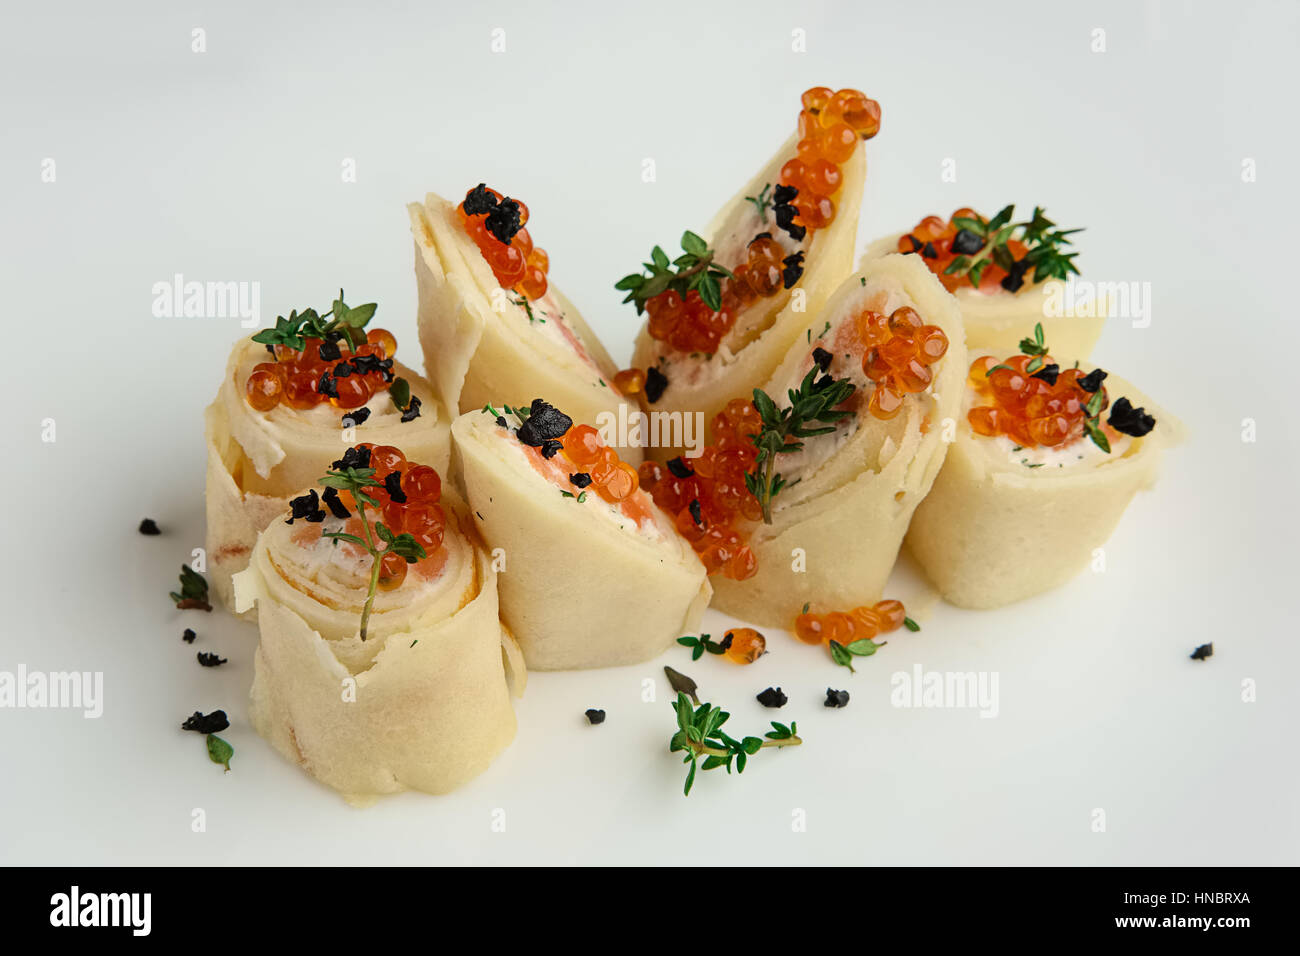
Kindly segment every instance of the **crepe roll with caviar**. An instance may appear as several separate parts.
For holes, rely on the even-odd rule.
[[[641,396],[647,410],[684,414],[700,412],[707,424],[733,398],[765,382],[853,265],[858,216],[866,174],[863,141],[876,135],[880,125],[880,105],[856,90],[819,87],[804,92],[796,132],[740,191],[719,210],[702,238],[687,231],[681,254],[673,259],[657,247],[642,271],[625,277],[616,285],[647,319],[636,340],[632,368],[620,373],[619,383]],[[682,453],[686,440],[649,452],[660,461]]]
[[[929,491],[945,456],[944,426],[957,416],[965,370],[965,350],[957,304],[925,266],[912,257],[892,256],[876,261],[845,281],[752,400],[733,399],[713,423],[716,441],[697,458],[671,461],[669,469],[645,476],[656,502],[674,514],[713,575],[715,608],[761,625],[785,627],[805,603],[819,609],[864,607],[879,601],[914,509]],[[685,465],[692,473],[683,479],[675,469]]]
[[[528,206],[480,183],[455,204],[430,192],[424,203],[408,205],[415,246],[420,338],[433,388],[448,408],[466,413],[506,394],[547,394],[585,421],[596,421],[604,412],[615,416],[626,401],[611,385],[617,368],[583,317],[548,277],[549,257],[530,237]],[[620,451],[636,463],[641,460],[641,450],[629,447]]]
[[[463,501],[443,484],[440,471],[395,449],[360,445],[349,449],[261,533],[248,568],[233,579],[238,609],[257,608],[261,640],[255,656],[250,718],[256,730],[287,758],[355,803],[408,789],[447,793],[484,770],[514,737],[516,723],[510,697],[522,692],[526,671],[516,644],[499,622],[496,577]]]
[[[1183,427],[1130,384],[1101,369],[1072,362],[1063,368],[1048,352],[1042,324],[1015,355],[979,354],[970,365],[956,437],[932,491],[916,512],[907,538],[908,546],[946,600],[964,608],[993,608],[1017,601],[1061,585],[1083,569],[1109,537],[1135,493],[1155,482],[1163,450],[1180,439]]]
[[[461,416],[453,425],[453,451],[477,525],[499,564],[502,618],[518,639],[530,670],[550,670],[607,667],[637,663],[657,656],[685,633],[695,630],[712,593],[703,566],[671,521],[639,487],[638,470],[602,441],[596,428],[580,423],[540,398],[527,408],[489,407]]]
[[[871,244],[863,256],[864,263],[895,252],[918,256],[956,297],[962,312],[969,350],[1010,351],[1041,322],[1049,339],[1064,353],[1083,360],[1090,354],[1101,333],[1110,304],[1108,298],[1076,297],[1068,284],[1071,275],[1079,275],[1071,237],[1082,229],[1059,229],[1038,206],[1028,219],[1015,221],[1014,206],[1007,206],[989,220],[968,206],[955,211],[948,220],[932,215],[924,218],[908,232],[885,237]]]
[[[288,498],[316,479],[352,440],[399,447],[443,470],[449,461],[449,417],[422,377],[394,360],[397,347],[393,334],[381,328],[366,329],[375,305],[347,307],[340,297],[323,316],[313,309],[277,318],[275,328],[262,331],[238,343],[232,352],[217,396],[206,412],[207,467],[206,496],[208,566],[222,602],[231,607],[231,576],[245,567],[258,533],[286,507]]]

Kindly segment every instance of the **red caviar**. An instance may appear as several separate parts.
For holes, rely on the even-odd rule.
[[[805,91],[798,123],[797,155],[785,163],[779,175],[779,186],[796,189],[793,223],[810,233],[829,227],[836,217],[835,197],[843,183],[842,165],[850,159],[860,139],[870,139],[880,130],[880,106],[859,91],[848,89],[833,91],[824,86]],[[796,240],[790,237],[791,249],[785,248],[772,232],[758,235],[749,245],[745,258],[730,268],[735,277],[722,282],[720,309],[714,311],[692,290],[684,301],[673,289],[662,293],[646,301],[649,334],[682,352],[714,353],[742,310],[759,299],[775,296],[792,284],[784,274]],[[797,278],[801,268],[791,273]]]
[[[425,551],[427,555],[409,568],[405,559],[393,553],[382,553],[378,586],[382,590],[393,590],[401,586],[409,569],[427,578],[434,576],[447,560],[442,547],[447,518],[440,504],[442,481],[437,471],[430,466],[409,463],[400,449],[390,446],[377,446],[364,443],[356,447],[366,449],[370,455],[369,467],[375,470],[374,481],[382,483],[391,473],[400,472],[399,486],[405,501],[397,501],[386,487],[367,487],[364,492],[377,502],[378,506],[366,505],[365,516],[368,529],[362,525],[355,501],[348,492],[342,493],[339,500],[352,513],[342,530],[365,540],[369,540],[380,546],[382,542],[374,525],[381,522],[395,535],[409,532]],[[359,554],[363,553],[353,544],[345,544]],[[319,535],[320,524],[309,525]]]
[[[274,361],[257,363],[245,383],[245,399],[256,411],[269,412],[282,402],[294,409],[305,410],[327,402],[340,409],[355,409],[366,405],[378,393],[387,390],[394,377],[390,361],[396,353],[396,340],[392,333],[379,327],[366,331],[366,340],[354,349],[346,335],[328,343],[319,338],[305,337],[301,351],[280,344],[273,348]],[[339,358],[321,358],[322,347],[331,355],[330,344],[338,348]],[[358,358],[369,370],[363,371],[354,366]],[[331,394],[321,391],[322,378],[327,382],[326,388]],[[376,363],[386,363],[386,367],[370,367]],[[341,367],[346,373],[341,377],[337,374]]]
[[[727,632],[723,641],[729,640],[725,654],[733,663],[744,664],[753,663],[766,652],[766,640],[762,634],[751,628],[736,628]]]
[[[898,252],[919,254],[948,290],[952,292],[963,285],[970,286],[968,275],[944,273],[956,257],[963,254],[959,249],[954,249],[953,244],[960,230],[955,220],[979,218],[974,210],[967,206],[956,210],[946,222],[939,216],[926,216],[911,231],[898,238]],[[991,261],[980,275],[978,288],[985,293],[1000,291],[1002,280],[1008,276],[1007,270]],[[1006,249],[1016,261],[1023,260],[1029,249],[1024,243],[1015,239],[1006,241]]]
[[[874,638],[879,634],[892,631],[903,625],[906,618],[905,606],[897,600],[886,599],[869,606],[860,606],[847,612],[835,611],[824,614],[811,613],[806,610],[795,617],[793,628],[796,638],[804,643],[815,645],[832,641],[845,645],[857,640]]]
[[[902,409],[904,396],[923,391],[934,381],[931,366],[945,355],[949,344],[946,334],[938,326],[926,325],[914,309],[903,305],[887,317],[880,313],[868,310],[855,317],[855,331],[863,349],[862,367],[865,374],[873,380],[874,388],[868,402],[868,409],[873,416],[885,420],[891,419]]]
[[[522,201],[503,196],[495,190],[484,187],[484,191],[495,199],[495,204],[512,203],[518,207],[519,228],[504,242],[487,227],[488,212],[467,213],[465,201],[456,207],[457,214],[467,233],[477,246],[501,287],[515,291],[531,302],[545,297],[548,287],[549,257],[544,250],[535,246],[525,225],[530,217],[527,207]],[[477,187],[466,194],[467,201],[478,191]]]
[[[762,518],[760,505],[745,483],[745,474],[752,470],[758,452],[750,438],[761,430],[761,419],[751,402],[734,398],[711,422],[715,443],[706,447],[697,458],[679,460],[679,469],[690,473],[683,477],[657,462],[644,462],[640,468],[641,482],[658,505],[674,518],[679,532],[690,542],[710,574],[718,573],[739,581],[753,576],[757,570],[757,558],[746,542],[748,536],[743,527]]]
[[[980,401],[968,412],[968,422],[976,434],[988,437],[1004,435],[1023,447],[1056,447],[1082,438],[1086,431],[1087,407],[1095,395],[1078,384],[1086,374],[1075,367],[1060,371],[1053,382],[1034,373],[1055,365],[1049,355],[1035,356],[1017,354],[1000,363],[992,356],[979,357],[971,364],[967,381]],[[1102,396],[1097,412],[1105,409],[1109,403],[1104,386],[1099,386]],[[1036,361],[1033,372],[1029,368]]]

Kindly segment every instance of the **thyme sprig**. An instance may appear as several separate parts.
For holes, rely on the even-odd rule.
[[[722,642],[712,641],[710,634],[702,634],[698,637],[692,636],[684,636],[677,639],[677,643],[692,649],[692,660],[699,660],[706,652],[715,655],[724,655],[731,645],[731,637],[729,633]]]
[[[772,730],[765,733],[763,738],[750,736],[737,740],[720,729],[731,715],[706,701],[695,708],[686,694],[679,692],[673,706],[677,719],[677,729],[670,741],[670,752],[683,752],[683,764],[689,765],[684,787],[684,795],[689,795],[699,769],[706,771],[722,767],[730,774],[734,763],[737,773],[743,773],[749,757],[764,748],[777,748],[800,745],[803,741],[797,735],[797,722],[787,725],[772,721]]]
[[[300,313],[296,310],[291,311],[289,317],[277,316],[275,328],[262,330],[252,336],[252,341],[272,347],[280,344],[301,353],[305,345],[305,337],[327,339],[336,332],[346,337],[353,350],[366,342],[365,335],[361,331],[377,311],[376,302],[353,307],[347,306],[344,301],[344,290],[340,289],[338,298],[332,304],[331,309],[322,314],[310,307]]]
[[[374,522],[374,536],[364,510],[367,504],[379,509],[380,503],[365,490],[369,488],[385,488],[384,483],[375,480],[375,468],[360,468],[349,466],[329,471],[318,481],[322,486],[348,492],[352,496],[364,534],[364,538],[345,532],[325,532],[322,537],[351,542],[365,549],[372,559],[372,565],[367,594],[360,621],[360,639],[366,641],[368,624],[376,593],[383,556],[389,552],[395,553],[410,563],[426,558],[428,554],[410,533],[395,534],[380,521]],[[374,541],[376,536],[386,545],[380,549]]]
[[[179,578],[181,588],[179,592],[170,592],[169,595],[174,602],[177,609],[196,609],[210,612],[212,608],[208,599],[209,585],[205,578],[186,564],[182,566]]]
[[[746,196],[745,201],[752,203],[755,207],[762,222],[766,223],[767,219],[767,210],[773,205],[775,201],[772,195],[772,184],[767,182],[757,196]]]
[[[750,438],[759,450],[752,471],[746,474],[746,486],[760,503],[765,523],[772,524],[771,500],[788,484],[775,469],[777,455],[803,449],[803,439],[833,432],[837,423],[854,416],[855,412],[836,409],[852,395],[857,387],[848,379],[837,379],[828,374],[818,376],[820,369],[814,365],[803,378],[799,387],[788,391],[789,406],[779,409],[771,397],[757,387],[753,392],[753,400],[762,422],[761,431]]]
[[[1054,222],[1046,218],[1043,208],[1035,207],[1032,218],[1021,222],[1011,223],[1015,208],[1013,204],[1005,207],[991,219],[959,217],[952,221],[957,228],[970,234],[982,244],[974,254],[956,256],[943,272],[948,275],[965,275],[973,286],[978,287],[983,273],[990,264],[996,264],[1008,273],[1001,284],[1010,291],[1018,290],[1028,269],[1033,268],[1033,284],[1051,278],[1066,280],[1070,274],[1080,274],[1073,260],[1079,253],[1063,251],[1073,242],[1067,237],[1084,230],[1080,229],[1058,230]],[[1021,260],[1016,260],[1006,244],[1016,238],[1028,248]]]
[[[703,238],[688,230],[681,237],[682,254],[671,261],[661,247],[656,245],[652,250],[651,261],[643,263],[645,273],[633,273],[623,277],[615,284],[615,288],[628,293],[623,302],[634,302],[638,316],[643,312],[649,300],[669,290],[676,291],[684,302],[690,291],[697,291],[701,299],[711,310],[718,311],[721,305],[721,279],[734,277],[730,271],[714,261],[715,253]]]
[[[852,657],[866,657],[874,655],[878,649],[888,643],[883,641],[878,644],[867,638],[862,638],[845,645],[833,640],[829,642],[829,649],[831,657],[835,664],[847,667],[851,673],[856,673],[852,665]]]

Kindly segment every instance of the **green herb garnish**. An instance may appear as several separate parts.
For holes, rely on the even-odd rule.
[[[1054,223],[1045,217],[1043,209],[1036,207],[1030,220],[1012,224],[1014,205],[1008,205],[989,221],[977,215],[973,218],[960,217],[953,220],[953,225],[976,235],[984,241],[983,247],[972,255],[957,255],[943,272],[948,275],[966,275],[972,286],[978,287],[983,272],[993,262],[1010,274],[1017,262],[1006,244],[1015,238],[1026,246],[1022,269],[1034,267],[1032,282],[1038,283],[1049,278],[1067,279],[1070,274],[1080,274],[1073,261],[1078,252],[1066,253],[1063,248],[1072,244],[1068,237],[1083,229],[1057,230]]]
[[[193,570],[189,565],[184,564],[179,575],[180,587],[180,592],[170,592],[169,595],[174,602],[177,609],[197,609],[210,612],[212,608],[208,600],[209,586],[205,578]]]
[[[324,339],[334,332],[340,332],[346,337],[353,350],[366,342],[366,338],[362,330],[377,311],[377,304],[369,303],[354,308],[346,306],[343,300],[344,292],[340,288],[339,297],[333,303],[331,309],[322,315],[311,307],[300,313],[293,309],[288,318],[277,316],[275,328],[262,330],[252,336],[252,341],[271,346],[282,345],[301,353],[307,337]]]
[[[395,534],[381,522],[375,521],[373,536],[365,512],[366,503],[379,509],[379,502],[365,491],[369,488],[386,488],[383,483],[374,479],[376,469],[347,467],[340,470],[330,470],[319,481],[320,485],[348,492],[352,497],[364,532],[365,538],[342,532],[326,532],[322,537],[351,542],[365,549],[373,559],[367,594],[360,621],[360,639],[366,641],[368,622],[376,593],[383,556],[389,552],[395,553],[410,564],[427,557],[426,551],[410,533]],[[375,535],[387,545],[381,549],[374,543]]]
[[[717,311],[721,305],[721,288],[719,280],[723,278],[735,278],[731,272],[714,261],[715,252],[709,249],[704,239],[689,230],[681,238],[683,254],[671,261],[659,245],[654,247],[650,262],[642,263],[647,274],[635,273],[625,276],[615,284],[615,288],[628,293],[623,302],[634,302],[638,316],[643,312],[648,301],[668,290],[673,290],[685,301],[690,291],[697,291],[701,299],[710,309]]]
[[[762,221],[766,223],[767,217],[767,209],[773,205],[774,199],[770,194],[772,189],[772,184],[767,182],[756,197],[746,195],[745,200],[751,203],[756,207],[759,216]]]
[[[206,738],[206,746],[209,757],[212,762],[223,765],[226,771],[230,771],[230,761],[233,756],[233,747],[226,741],[215,734],[209,733]]]
[[[851,673],[855,673],[852,663],[853,657],[866,657],[874,655],[878,649],[886,643],[877,644],[866,638],[862,638],[845,645],[833,640],[829,642],[829,648],[832,659],[838,665],[847,667]]]
[[[772,524],[771,501],[788,483],[775,470],[776,455],[803,449],[803,439],[833,432],[837,423],[854,416],[854,412],[835,409],[854,393],[856,386],[848,379],[834,379],[828,373],[818,379],[819,368],[815,366],[808,371],[797,390],[788,390],[789,406],[779,410],[771,398],[758,388],[753,390],[753,400],[762,422],[762,430],[751,438],[759,451],[752,471],[746,474],[746,486],[761,504],[765,524]]]
[[[692,660],[699,660],[705,652],[716,655],[724,655],[727,649],[725,643],[712,641],[709,634],[701,634],[698,638],[693,636],[684,636],[677,639],[677,643],[692,649]]]
[[[910,632],[919,632],[921,629],[919,624],[909,617],[904,617],[904,625]]]
[[[743,773],[749,757],[764,748],[801,745],[802,741],[797,735],[797,724],[793,722],[789,725],[772,722],[772,730],[766,733],[763,738],[748,736],[738,741],[720,729],[730,715],[710,703],[704,703],[695,708],[686,694],[679,692],[674,707],[677,719],[677,729],[670,741],[670,752],[684,752],[683,763],[689,765],[683,793],[689,795],[695,780],[697,769],[709,770],[724,766],[729,774],[734,763],[737,773]],[[704,760],[701,768],[699,761],[702,756]]]

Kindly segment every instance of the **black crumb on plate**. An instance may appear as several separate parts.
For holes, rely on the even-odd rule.
[[[764,707],[775,708],[779,708],[783,706],[788,702],[788,698],[779,687],[775,688],[769,687],[757,695],[756,698]]]
[[[842,708],[847,706],[850,696],[848,690],[835,690],[827,687],[825,704],[823,706],[837,708]]]
[[[197,711],[181,725],[181,729],[205,734],[221,732],[230,726],[226,713],[222,710],[217,710],[207,715]]]
[[[228,659],[222,658],[215,653],[203,652],[201,651],[197,653],[197,659],[201,666],[206,667],[216,667],[228,662]]]
[[[602,709],[591,708],[585,711],[585,715],[590,725],[597,725],[603,723],[606,717],[606,712]]]
[[[155,521],[150,518],[146,518],[141,521],[138,529],[140,534],[148,536],[155,536],[160,534],[161,532]]]
[[[1213,643],[1212,642],[1197,646],[1190,656],[1191,660],[1203,661],[1209,659],[1213,654]]]
[[[193,629],[187,628],[183,631],[182,638],[186,643],[192,644],[196,638],[196,633]]]

